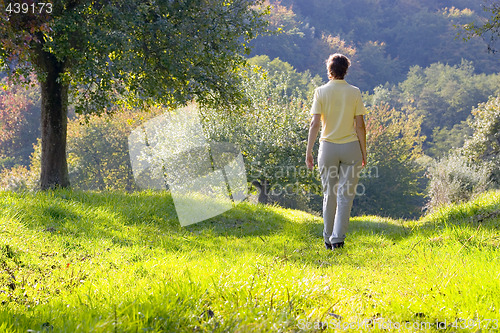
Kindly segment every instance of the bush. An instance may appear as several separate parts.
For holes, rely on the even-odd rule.
[[[3,169],[0,173],[0,191],[20,191],[33,190],[38,186],[38,181],[37,174],[24,166],[17,165],[9,169]]]
[[[432,211],[441,206],[453,203],[460,203],[468,201],[473,198],[478,194],[484,192],[489,186],[489,172],[488,167],[470,163],[460,152],[451,152],[449,155],[437,161],[433,162],[428,171],[428,176],[430,180],[428,187],[428,193],[430,200],[427,205],[427,209]]]

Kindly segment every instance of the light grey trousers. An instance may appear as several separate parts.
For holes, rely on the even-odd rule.
[[[359,177],[362,167],[362,155],[360,145],[358,141],[351,142],[343,144],[337,144],[326,141],[321,141],[318,156],[318,161],[323,191],[323,211],[324,227],[323,234],[325,242],[331,244],[342,242],[345,240],[353,201],[355,196]]]

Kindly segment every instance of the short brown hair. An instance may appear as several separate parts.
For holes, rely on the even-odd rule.
[[[330,55],[326,62],[328,75],[328,79],[344,79],[344,78],[351,63],[349,59],[345,56],[336,52],[335,54]]]

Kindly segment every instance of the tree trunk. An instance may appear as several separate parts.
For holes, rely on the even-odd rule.
[[[59,79],[65,68],[64,64],[59,61],[51,54],[41,50],[37,54],[37,62],[41,68],[45,77],[39,77],[41,88],[41,163],[40,186],[42,190],[70,187],[66,155],[67,129],[68,89],[68,84]]]
[[[258,199],[258,203],[266,204],[270,203],[269,192],[268,194],[269,188],[269,184],[267,180],[265,179],[261,179],[261,181],[254,180],[252,183],[259,191]]]

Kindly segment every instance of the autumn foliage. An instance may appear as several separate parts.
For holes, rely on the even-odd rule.
[[[0,168],[16,164],[27,165],[32,148],[32,145],[40,135],[39,129],[40,109],[40,95],[38,87],[24,87],[12,84],[5,78],[2,81],[3,89],[0,89],[0,160],[5,162],[0,164]]]

